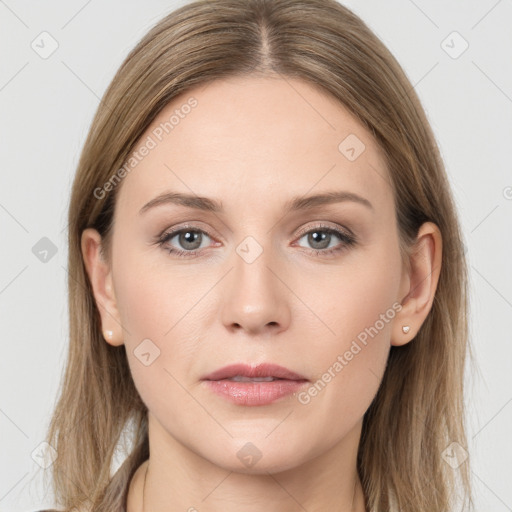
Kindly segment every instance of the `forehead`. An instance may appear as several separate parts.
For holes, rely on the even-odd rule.
[[[182,93],[164,108],[143,135],[135,150],[130,172],[124,177],[116,210],[138,210],[157,195],[169,190],[219,198],[227,209],[249,207],[252,200],[261,208],[261,199],[286,202],[288,197],[333,189],[348,190],[366,197],[378,208],[388,207],[391,196],[383,154],[368,130],[338,101],[320,88],[303,80],[290,78],[233,77],[214,81]]]

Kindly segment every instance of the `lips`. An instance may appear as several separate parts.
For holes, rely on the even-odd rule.
[[[255,366],[241,363],[227,366],[213,372],[202,379],[203,383],[209,390],[239,406],[260,406],[269,405],[297,392],[306,385],[309,380],[297,373],[278,365],[265,363]]]
[[[264,382],[276,380],[303,381],[307,380],[304,376],[276,364],[265,363],[253,366],[243,363],[239,363],[226,366],[215,371],[202,378],[202,380],[216,381],[223,380],[231,380],[237,382]]]

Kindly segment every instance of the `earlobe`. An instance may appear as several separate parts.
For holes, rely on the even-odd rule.
[[[101,236],[94,228],[87,228],[82,232],[81,241],[81,248],[85,266],[93,291],[95,302],[100,313],[103,336],[108,343],[114,346],[118,346],[123,344],[123,339],[120,318],[117,306],[112,280],[112,274],[109,262],[105,261],[101,253]]]
[[[436,224],[427,221],[420,228],[410,258],[410,269],[403,272],[400,290],[406,294],[400,301],[402,308],[396,317],[390,343],[395,346],[401,346],[413,340],[431,309],[438,283],[441,268],[442,246],[442,239],[440,231]]]

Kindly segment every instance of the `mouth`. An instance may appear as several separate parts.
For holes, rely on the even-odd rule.
[[[286,379],[281,379],[274,377],[270,376],[266,377],[253,377],[253,378],[241,375],[237,375],[228,379],[220,379],[223,380],[227,380],[235,382],[271,382],[277,380],[288,380]]]
[[[263,364],[252,366],[241,363],[227,366],[215,371],[201,379],[210,390],[233,403],[246,406],[255,406],[268,405],[286,396],[297,392],[309,381],[303,376],[279,365],[269,364]]]

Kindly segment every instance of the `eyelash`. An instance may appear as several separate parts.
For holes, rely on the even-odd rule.
[[[323,232],[336,235],[340,238],[343,244],[327,250],[307,249],[311,252],[322,257],[329,257],[358,243],[354,235],[346,233],[333,227],[321,224],[309,229],[299,232],[299,239],[310,233],[317,232]],[[212,238],[206,231],[190,226],[184,226],[179,229],[165,232],[158,237],[157,245],[165,249],[170,254],[185,258],[190,257],[195,257],[202,249],[191,251],[180,250],[173,247],[165,246],[166,243],[180,233],[190,231],[205,234],[209,237]]]

